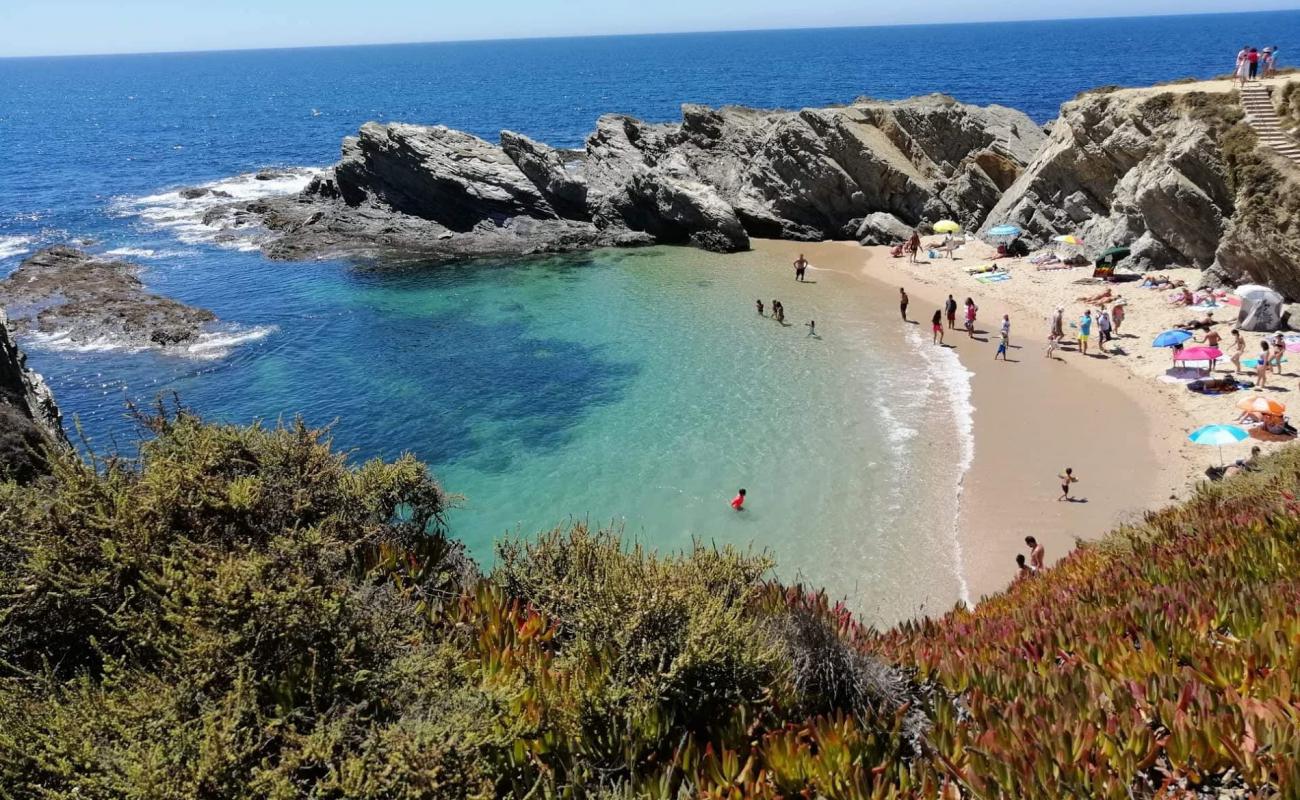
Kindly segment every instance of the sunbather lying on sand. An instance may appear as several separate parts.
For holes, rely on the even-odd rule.
[[[1195,299],[1192,293],[1188,288],[1184,286],[1178,291],[1172,293],[1168,299],[1171,304],[1178,305],[1191,305],[1195,304]]]
[[[1075,301],[1093,305],[1099,305],[1109,302],[1113,296],[1112,290],[1109,288],[1098,294],[1090,296],[1078,297]]]
[[[1217,323],[1213,318],[1213,312],[1207,312],[1204,318],[1200,320],[1193,320],[1177,325],[1176,327],[1183,330],[1203,330],[1208,331]]]

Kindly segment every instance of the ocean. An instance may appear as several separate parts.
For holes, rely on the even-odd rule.
[[[48,378],[63,409],[96,451],[129,446],[138,436],[124,405],[174,393],[207,417],[242,422],[306,417],[360,459],[410,451],[429,462],[449,490],[466,497],[450,524],[478,558],[490,563],[493,541],[579,520],[614,525],[654,547],[681,548],[694,540],[771,550],[784,577],[827,586],[882,623],[964,598],[963,569],[953,530],[960,476],[970,458],[969,385],[956,358],[924,348],[917,332],[879,323],[897,316],[893,299],[852,284],[793,286],[787,273],[752,253],[726,257],[673,248],[477,264],[278,262],[218,241],[200,223],[205,201],[180,198],[179,188],[207,184],[241,197],[294,190],[337,157],[340,139],[368,120],[447,124],[490,138],[507,128],[559,146],[578,146],[601,113],[620,112],[655,121],[678,119],[681,102],[795,108],[942,91],[966,102],[1013,105],[1045,123],[1061,103],[1085,88],[1226,74],[1241,43],[1282,44],[1300,39],[1300,12],[1189,17],[619,37],[109,57],[0,59],[0,271],[42,246],[65,242],[140,262],[150,289],[214,310],[228,325],[179,356],[70,345],[56,337],[27,339],[31,364]],[[753,300],[785,299],[792,326],[784,329],[755,315]],[[737,516],[725,504],[740,485],[750,489],[750,511]],[[254,179],[266,167],[286,171],[274,181]],[[820,338],[806,336],[808,319],[817,319]]]

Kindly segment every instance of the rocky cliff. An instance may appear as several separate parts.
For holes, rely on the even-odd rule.
[[[1206,269],[1211,281],[1271,283],[1289,297],[1300,297],[1300,241],[1296,215],[1300,208],[1300,169],[1258,143],[1240,108],[1238,93],[1223,83],[1088,93],[1064,105],[1046,144],[990,212],[984,227],[1007,222],[1021,226],[1038,244],[1066,233],[1080,235],[1094,252],[1113,246],[1130,246],[1135,267],[1194,266]]]
[[[25,355],[17,346],[12,329],[4,312],[0,310],[0,479],[9,478],[27,481],[45,470],[44,451],[48,446],[67,446],[59,410],[41,376],[27,368]]]
[[[277,233],[264,247],[274,257],[291,258],[370,249],[388,249],[444,256],[526,253],[654,243],[689,244],[723,253],[748,249],[749,237],[889,239],[923,221],[951,217],[970,225],[979,225],[1045,141],[1043,131],[1022,113],[1005,108],[969,106],[939,95],[898,102],[861,101],[845,107],[781,111],[685,106],[681,123],[650,124],[618,114],[601,118],[582,151],[557,150],[516,133],[502,132],[498,145],[446,127],[370,123],[344,142],[341,161],[299,196],[228,205],[209,214],[208,224],[234,229],[256,222]]]

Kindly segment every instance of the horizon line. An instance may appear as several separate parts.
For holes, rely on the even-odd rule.
[[[1208,11],[1190,13],[1138,14],[1054,17],[1036,17],[1009,19],[973,19],[942,22],[915,22],[866,25],[772,27],[612,33],[600,33],[535,36],[475,37],[423,40],[412,40],[219,48],[180,50],[107,51],[68,53],[16,55],[0,55],[0,61],[21,60],[170,55],[189,55],[268,52],[379,47],[548,41],[642,37],[731,34],[796,31],[832,31],[918,27],[962,26],[1084,21],[1153,19],[1167,18],[1256,15],[1300,12],[1300,7],[1272,9]]]

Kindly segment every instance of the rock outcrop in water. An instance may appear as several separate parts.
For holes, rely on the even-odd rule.
[[[1218,86],[1206,92],[1193,85],[1088,93],[1063,106],[1060,118],[1051,126],[1050,140],[987,217],[986,226],[1009,222],[1017,224],[1041,244],[1057,234],[1080,234],[1094,252],[1112,246],[1130,246],[1135,267],[1193,266],[1205,269],[1213,281],[1270,283],[1292,299],[1300,294],[1300,169],[1258,144],[1240,109],[1237,93]]]
[[[1005,108],[969,106],[939,95],[898,102],[861,101],[846,107],[782,111],[684,106],[682,123],[651,124],[621,115],[604,116],[581,151],[561,151],[512,132],[502,132],[499,145],[445,127],[370,123],[344,142],[341,161],[300,195],[233,204],[214,210],[205,222],[234,229],[257,223],[275,232],[263,247],[272,257],[297,258],[346,252],[390,250],[445,257],[547,252],[656,243],[689,244],[722,253],[746,250],[751,236],[815,240],[858,236],[873,241],[927,220],[949,217],[978,226],[1045,141],[1045,135],[1025,114]]]
[[[52,247],[28,257],[13,273],[0,282],[0,303],[8,312],[18,332],[38,332],[76,344],[108,344],[135,348],[166,347],[186,344],[196,340],[207,325],[217,320],[215,315],[207,309],[193,307],[147,291],[138,277],[139,267],[129,262],[101,258],[71,247]]]
[[[46,464],[43,455],[47,447],[68,446],[59,410],[48,388],[40,375],[27,368],[25,355],[15,342],[14,333],[4,312],[0,310],[0,479],[11,478],[25,482],[46,470]]]

